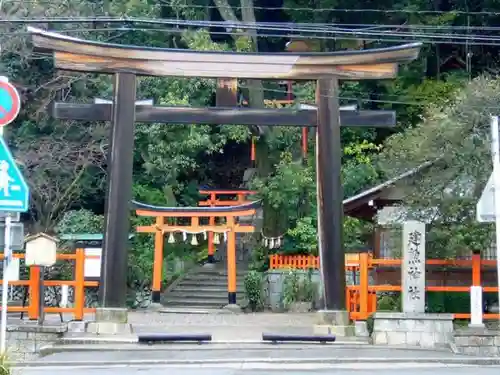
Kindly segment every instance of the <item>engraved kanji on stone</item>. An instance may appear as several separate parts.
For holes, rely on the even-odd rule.
[[[420,288],[419,290],[418,286],[409,286],[408,288],[408,292],[412,300],[420,300]]]

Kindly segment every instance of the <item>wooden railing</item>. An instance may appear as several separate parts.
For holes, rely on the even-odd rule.
[[[73,320],[83,320],[85,313],[95,312],[95,308],[87,308],[84,306],[85,302],[85,287],[98,287],[98,281],[85,281],[84,273],[85,259],[99,259],[99,256],[86,256],[84,249],[76,249],[74,253],[57,253],[57,260],[75,261],[73,270],[74,280],[43,280],[43,285],[47,287],[53,287],[66,285],[74,288],[74,307],[60,307],[44,306],[44,313],[48,314],[55,313],[71,313],[73,316]],[[27,306],[8,306],[7,312],[20,312],[27,313],[30,320],[35,320],[39,318],[40,314],[39,308],[40,304],[40,267],[34,266],[29,266],[29,279],[25,280],[9,281],[9,285],[23,286],[27,288],[27,292],[29,296]],[[17,253],[12,256],[20,259],[24,259],[24,254]],[[4,254],[0,254],[0,260],[4,258]]]
[[[251,201],[247,199],[247,196],[256,194],[256,191],[248,190],[231,190],[207,189],[203,189],[199,191],[200,195],[208,196],[208,199],[199,202],[199,206],[219,207],[217,206],[230,206],[241,205],[246,203],[250,203]]]
[[[319,269],[319,257],[311,255],[287,255],[275,254],[270,256],[270,269],[299,269],[303,270],[310,269]],[[345,254],[346,266],[351,267],[359,265],[359,255],[361,254],[355,253],[350,254]]]
[[[359,284],[346,287],[346,304],[352,320],[365,320],[377,310],[376,299],[377,292],[401,292],[401,285],[369,285],[369,270],[384,267],[401,267],[402,259],[375,259],[368,253],[360,253],[358,254],[346,254],[346,269],[359,271]],[[469,260],[440,259],[428,259],[425,265],[465,268],[471,269],[472,275],[472,286],[482,286],[481,273],[483,267],[495,268],[496,260],[483,260],[479,254],[473,254]],[[319,265],[319,257],[296,255],[270,255],[270,269],[317,269]],[[426,286],[426,292],[470,292],[470,286]],[[471,313],[454,313],[454,319],[470,319]],[[484,313],[482,319],[500,319],[500,314]],[[482,288],[484,293],[498,292],[498,287],[484,286]]]

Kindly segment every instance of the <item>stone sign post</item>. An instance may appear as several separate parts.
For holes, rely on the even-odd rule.
[[[402,312],[377,312],[374,317],[373,344],[401,345],[416,346],[425,348],[448,347],[452,340],[453,326],[453,314],[431,314],[425,312],[426,268],[426,244],[426,230],[425,223],[414,221],[406,221],[403,225],[403,234],[402,243],[403,257],[401,267],[402,278],[401,283]]]
[[[426,284],[425,263],[426,256],[425,249],[425,223],[414,221],[406,221],[403,226],[403,260],[401,269],[402,275],[402,304],[403,312],[408,313],[425,313],[425,288]]]

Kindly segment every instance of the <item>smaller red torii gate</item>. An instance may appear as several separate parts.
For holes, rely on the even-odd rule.
[[[251,225],[244,225],[237,223],[236,217],[253,215],[260,206],[260,201],[225,207],[172,207],[154,206],[134,201],[133,205],[137,215],[144,217],[152,217],[156,219],[154,224],[136,227],[137,233],[155,233],[155,243],[152,290],[152,299],[155,304],[160,302],[164,254],[164,234],[183,233],[183,239],[187,241],[187,235],[195,236],[213,233],[224,234],[227,238],[228,305],[236,305],[237,270],[236,265],[236,233],[253,233],[255,228]],[[190,218],[190,223],[186,225],[167,224],[165,218]],[[203,218],[222,218],[225,222],[216,224],[202,223]],[[192,242],[196,244],[198,240]]]
[[[236,206],[250,203],[251,201],[246,198],[250,195],[255,195],[256,191],[241,189],[231,189],[227,190],[223,189],[202,189],[198,191],[200,195],[208,196],[208,199],[199,202],[199,206],[206,207],[221,207]],[[214,240],[214,232],[208,232],[208,263],[214,263],[215,246],[219,243],[216,237]],[[209,217],[209,225],[216,225],[216,217]],[[237,199],[233,199],[235,195]]]

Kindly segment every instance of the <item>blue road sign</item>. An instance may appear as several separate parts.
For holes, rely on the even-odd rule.
[[[0,137],[0,211],[13,212],[24,212],[28,211],[29,205],[29,188],[15,162],[11,153],[2,137]]]

